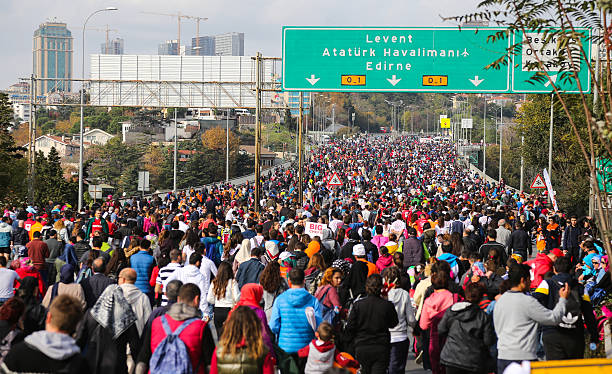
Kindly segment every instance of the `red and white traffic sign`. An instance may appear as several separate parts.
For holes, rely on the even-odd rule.
[[[533,181],[530,187],[532,189],[545,189],[546,187],[546,185],[541,175],[539,173]]]
[[[332,176],[328,182],[328,186],[339,186],[343,185],[343,184],[340,178],[336,172],[334,172]]]

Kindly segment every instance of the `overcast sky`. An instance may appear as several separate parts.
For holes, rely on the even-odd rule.
[[[452,22],[442,22],[439,15],[458,15],[473,11],[480,0],[383,0],[228,0],[222,1],[196,0],[2,0],[3,10],[0,15],[2,34],[0,90],[17,82],[19,77],[29,77],[32,67],[32,38],[34,30],[42,23],[54,17],[67,23],[74,39],[73,76],[81,76],[81,36],[84,19],[93,11],[110,6],[118,7],[118,11],[97,13],[88,23],[88,27],[103,28],[106,24],[119,31],[110,35],[125,39],[125,54],[157,54],[157,44],[177,37],[177,18],[140,13],[144,11],[166,13],[180,13],[210,18],[200,23],[200,35],[211,35],[234,31],[245,33],[245,55],[252,55],[259,50],[266,56],[281,56],[281,26],[286,25],[366,26],[453,26]],[[105,39],[105,32],[86,30],[86,50],[88,54],[100,52],[100,45]],[[195,21],[183,20],[181,30],[181,44],[190,44],[190,40],[196,33]]]

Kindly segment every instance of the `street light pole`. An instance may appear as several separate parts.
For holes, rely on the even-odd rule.
[[[82,35],[82,84],[80,96],[80,127],[79,150],[79,174],[78,203],[78,211],[81,211],[83,204],[83,156],[84,146],[83,135],[84,131],[83,122],[84,115],[83,113],[85,81],[84,83],[85,75],[84,71],[85,69],[85,32],[87,23],[92,16],[103,11],[112,11],[119,10],[115,7],[108,7],[106,8],[95,11],[88,16],[83,24]]]
[[[229,109],[226,109],[226,179],[226,183],[229,183]]]

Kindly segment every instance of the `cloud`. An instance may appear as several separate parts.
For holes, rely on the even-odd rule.
[[[32,69],[32,36],[35,29],[47,19],[55,17],[67,23],[74,37],[73,75],[78,78],[81,73],[81,46],[82,25],[86,16],[96,10],[115,5],[120,11],[98,13],[89,20],[88,27],[103,28],[105,24],[120,31],[109,36],[124,38],[126,54],[157,54],[157,45],[163,41],[177,38],[177,22],[175,17],[146,14],[140,12],[177,13],[210,18],[200,23],[200,35],[211,35],[234,31],[245,33],[245,53],[251,55],[258,51],[267,56],[281,56],[281,26],[286,25],[367,26],[453,26],[448,23],[443,23],[439,16],[462,14],[475,9],[479,0],[388,0],[384,1],[364,0],[236,0],[232,1],[188,0],[115,0],[53,0],[6,0],[5,8],[0,16],[4,33],[1,55],[3,68],[0,77],[0,88],[5,88],[22,77],[29,77]],[[100,53],[100,45],[105,39],[105,32],[86,30],[86,54]],[[181,25],[181,44],[190,44],[190,39],[196,35],[195,21],[184,19]]]

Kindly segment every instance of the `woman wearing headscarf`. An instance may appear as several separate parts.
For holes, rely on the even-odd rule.
[[[60,270],[60,280],[53,285],[48,289],[42,302],[42,305],[47,309],[55,297],[61,294],[66,294],[75,298],[80,301],[83,310],[85,310],[86,302],[81,284],[74,283],[74,268],[69,264],[65,264]]]
[[[272,352],[274,352],[272,333],[269,327],[266,315],[260,305],[262,300],[264,290],[261,285],[253,283],[247,283],[242,287],[240,299],[233,308],[232,311],[241,306],[247,306],[255,312],[262,324],[262,332],[263,340],[267,348]],[[227,318],[230,319],[231,311]]]
[[[39,303],[39,294],[38,292],[39,280],[30,276],[25,276],[22,280],[16,295],[18,297],[25,303],[25,310],[23,320],[24,331],[26,335],[28,335],[36,331],[45,329],[46,309]]]
[[[139,335],[136,326],[137,317],[126,298],[120,286],[116,285],[110,285],[104,291],[92,308],[85,315],[77,333],[77,342],[89,363],[92,374],[112,373],[123,374],[128,374],[126,350],[128,345],[132,354],[136,355],[140,348],[139,343]]]

